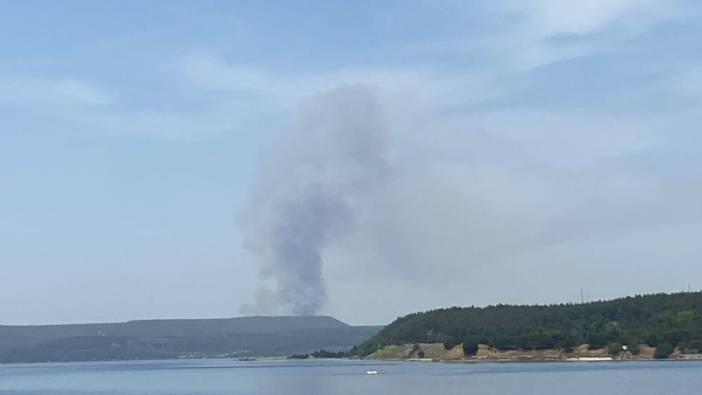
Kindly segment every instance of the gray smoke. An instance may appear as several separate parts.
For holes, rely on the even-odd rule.
[[[315,314],[327,299],[323,270],[323,250],[331,241],[353,228],[357,204],[370,194],[387,173],[385,153],[385,132],[372,91],[364,86],[347,86],[318,95],[302,103],[297,126],[282,136],[268,157],[253,189],[250,201],[243,215],[242,223],[247,245],[257,259],[263,280],[269,284],[258,292],[256,306],[248,305],[242,306],[242,313],[290,312],[294,314]]]

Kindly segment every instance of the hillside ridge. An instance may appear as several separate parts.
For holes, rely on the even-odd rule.
[[[149,359],[269,356],[281,356],[324,349],[333,350],[346,350],[375,334],[380,327],[366,326],[351,326],[329,316],[253,316],[215,319],[173,319],[135,320],[118,323],[103,323],[23,326],[0,326],[0,362],[32,362]]]
[[[545,305],[492,305],[484,307],[453,307],[410,314],[399,318],[379,331],[377,335],[352,350],[355,355],[366,356],[377,352],[385,347],[412,344],[443,344],[447,351],[461,344],[467,355],[475,355],[481,345],[494,351],[557,350],[567,353],[584,344],[593,349],[606,349],[615,354],[624,347],[635,354],[643,345],[656,348],[657,355],[667,357],[677,351],[702,352],[702,292],[682,292],[670,294],[663,293],[631,296],[604,301],[596,301],[580,304],[569,303]]]

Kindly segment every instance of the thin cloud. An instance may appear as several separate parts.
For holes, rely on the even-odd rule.
[[[5,75],[0,78],[0,101],[7,105],[22,106],[35,106],[41,110],[41,106],[59,107],[64,108],[69,107],[80,108],[101,107],[108,106],[116,101],[113,95],[91,83],[77,79],[69,78],[46,78],[29,76]]]

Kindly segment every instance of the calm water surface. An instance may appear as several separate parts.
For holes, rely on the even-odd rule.
[[[61,395],[94,394],[129,395],[157,395],[174,394],[217,395],[222,394],[241,395],[389,394],[407,395],[420,394],[595,394],[599,395],[616,394],[702,394],[702,362],[553,363],[457,364],[427,363],[372,363],[361,361],[266,361],[244,362],[225,360],[192,360],[188,361],[150,361],[0,365],[0,394],[34,395],[39,394]],[[376,370],[380,373],[374,376],[364,374],[368,370]]]

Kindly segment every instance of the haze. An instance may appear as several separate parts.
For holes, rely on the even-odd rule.
[[[584,1],[576,3],[546,0],[528,3],[503,1],[327,2],[115,2],[33,1],[0,3],[0,295],[0,324],[17,324],[120,321],[144,318],[230,317],[248,314],[329,314],[351,324],[385,324],[400,315],[437,307],[499,303],[547,303],[579,300],[583,288],[586,300],[701,287],[702,161],[699,154],[702,93],[702,8],[693,1]]]

